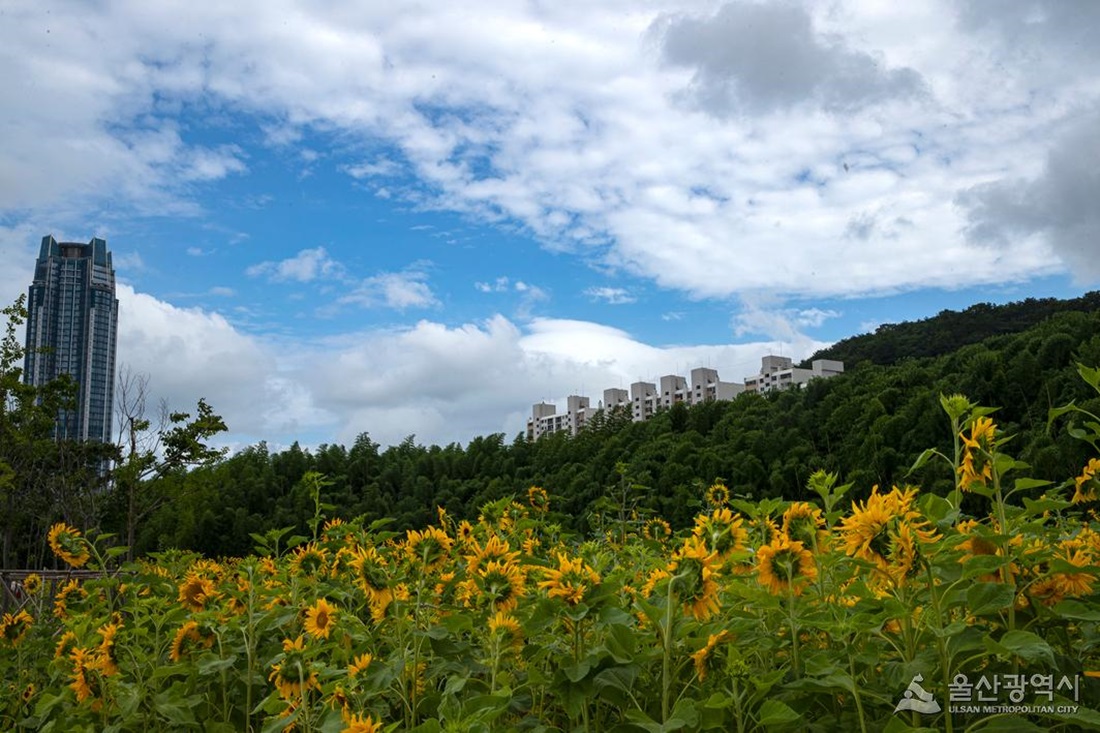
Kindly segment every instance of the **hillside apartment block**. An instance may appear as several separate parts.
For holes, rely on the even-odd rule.
[[[593,408],[587,396],[568,395],[565,413],[558,413],[555,404],[543,402],[533,405],[526,432],[528,440],[536,440],[549,433],[565,431],[574,436],[600,411],[627,405],[635,422],[647,420],[659,411],[680,403],[691,405],[720,400],[731,400],[743,392],[768,392],[806,383],[813,379],[831,377],[844,372],[843,362],[823,359],[814,360],[809,369],[794,367],[791,358],[773,355],[762,357],[760,373],[745,378],[744,383],[723,382],[715,369],[701,367],[691,370],[690,380],[678,375],[664,375],[656,382],[639,381],[631,384],[630,389],[612,388],[603,390],[603,399]]]

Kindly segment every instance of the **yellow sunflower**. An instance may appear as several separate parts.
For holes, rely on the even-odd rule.
[[[68,658],[76,647],[77,638],[74,632],[67,631],[63,633],[58,642],[55,649],[54,659],[63,659]]]
[[[456,536],[459,542],[463,546],[467,546],[476,541],[475,532],[475,528],[469,521],[464,519],[459,522],[456,528]]]
[[[791,539],[785,535],[781,535],[770,543],[760,548],[756,554],[758,580],[772,595],[800,594],[805,584],[817,578],[817,571],[813,556],[801,541]]]
[[[454,541],[443,530],[436,527],[429,527],[422,531],[408,530],[405,543],[405,550],[411,560],[419,564],[421,569],[426,572],[431,572],[440,568],[447,560]]]
[[[520,599],[526,591],[526,574],[521,566],[513,562],[504,562],[492,560],[478,568],[472,579],[477,587],[478,594],[481,600],[491,606],[493,610],[500,612],[509,612],[516,608]]]
[[[1087,551],[1080,549],[1067,550],[1063,547],[1058,557],[1071,565],[1082,568],[1081,572],[1059,572],[1052,575],[1059,593],[1063,597],[1078,597],[1091,594],[1096,580],[1096,574],[1086,569],[1094,562]]]
[[[354,714],[348,718],[346,726],[343,730],[343,733],[382,733],[384,729],[382,722],[374,719],[371,715],[367,714],[362,715]]]
[[[42,588],[42,579],[40,575],[36,573],[30,573],[23,579],[23,590],[30,596],[36,596]]]
[[[355,678],[360,674],[366,671],[373,661],[373,656],[368,653],[364,653],[356,656],[348,667],[348,674],[349,678]]]
[[[960,433],[963,444],[962,462],[958,469],[961,487],[965,490],[971,490],[978,486],[986,486],[992,479],[992,456],[994,451],[996,427],[991,419],[983,416],[972,420],[970,427],[970,436]]]
[[[491,634],[500,636],[507,646],[516,647],[522,646],[523,642],[523,637],[521,628],[517,620],[510,615],[502,611],[498,611],[488,622],[488,628]]]
[[[714,509],[710,514],[701,514],[696,517],[692,532],[694,536],[702,542],[710,553],[716,554],[719,560],[723,561],[744,550],[748,537],[748,531],[743,527],[744,519],[727,508]]]
[[[203,634],[200,630],[199,624],[192,620],[184,623],[176,633],[170,648],[169,659],[174,662],[178,662],[189,653],[189,647],[208,649],[212,647],[216,637],[212,634]]]
[[[940,537],[914,507],[916,488],[909,487],[903,490],[895,487],[887,494],[881,494],[875,485],[870,496],[861,504],[853,502],[852,514],[842,520],[838,528],[846,554],[873,563],[883,576],[878,580],[887,579],[899,582],[916,570],[921,546],[936,542]]]
[[[794,502],[785,511],[782,518],[781,532],[791,539],[801,541],[806,548],[822,547],[828,537],[821,509],[807,502]]]
[[[119,629],[118,624],[110,623],[100,627],[98,631],[101,636],[101,642],[95,654],[95,667],[104,677],[116,675],[120,671],[114,653],[115,637]]]
[[[538,486],[530,486],[527,492],[528,504],[539,513],[546,513],[549,509],[550,502],[548,493],[542,488]]]
[[[481,565],[489,561],[496,561],[508,563],[515,562],[519,556],[519,552],[512,550],[509,542],[498,535],[494,534],[488,538],[483,546],[475,540],[472,540],[469,546],[469,552],[463,555],[466,560],[468,573],[475,573]]]
[[[730,493],[728,487],[720,481],[716,481],[705,491],[705,501],[710,507],[717,508],[721,508],[727,506],[730,500]]]
[[[356,550],[355,557],[350,564],[355,584],[363,591],[371,610],[372,618],[377,622],[381,621],[394,597],[389,585],[388,563],[375,547],[361,547]]]
[[[713,659],[713,652],[720,643],[728,642],[732,640],[732,635],[727,630],[723,629],[717,634],[712,634],[708,636],[707,643],[701,648],[690,655],[692,659],[698,680],[702,681],[706,678]]]
[[[317,673],[312,668],[310,663],[306,657],[303,637],[299,635],[295,640],[285,639],[283,643],[283,653],[281,661],[273,666],[270,678],[283,699],[290,700],[303,696],[311,689],[320,689]]]
[[[1072,504],[1077,504],[1097,501],[1100,482],[1096,475],[1100,468],[1100,459],[1092,458],[1084,468],[1081,475],[1075,478],[1075,493],[1072,499]]]
[[[94,673],[94,658],[86,649],[78,647],[72,650],[70,657],[73,665],[72,670],[72,680],[69,687],[74,691],[78,704],[92,698],[92,709],[97,709],[101,703],[98,699],[99,694],[99,682]]]
[[[73,567],[79,568],[84,566],[91,559],[86,539],[81,536],[81,532],[63,522],[59,522],[53,525],[48,535],[48,542],[55,555]]]
[[[718,589],[717,585],[719,558],[717,553],[711,550],[700,536],[694,535],[685,540],[684,544],[676,552],[667,567],[672,591],[683,605],[685,613],[698,620],[705,620],[719,610]]]
[[[328,638],[334,625],[337,609],[325,599],[321,598],[313,605],[307,609],[304,624],[304,630],[315,638]]]
[[[192,611],[196,612],[204,610],[206,602],[216,597],[217,593],[212,581],[194,572],[189,572],[185,577],[183,582],[178,589],[178,601],[185,607]]]
[[[77,579],[73,578],[66,582],[58,592],[54,602],[54,615],[58,618],[63,620],[69,617],[69,603],[78,602],[87,598],[88,594]]]
[[[318,546],[314,541],[295,549],[294,554],[290,562],[290,568],[293,574],[302,577],[314,577],[324,575],[327,571],[328,560],[326,548]]]
[[[34,620],[32,616],[24,610],[21,610],[16,613],[5,613],[0,621],[0,637],[5,641],[14,647],[19,645],[30,629]]]
[[[575,606],[580,604],[584,599],[586,592],[591,588],[599,584],[601,579],[598,573],[580,558],[570,558],[567,554],[558,552],[558,569],[546,568],[543,572],[547,578],[539,583],[537,587],[547,589],[549,598],[559,598],[569,605]]]
[[[644,539],[657,542],[664,542],[671,536],[672,532],[671,527],[668,522],[661,518],[653,517],[645,521],[642,526],[642,535]]]

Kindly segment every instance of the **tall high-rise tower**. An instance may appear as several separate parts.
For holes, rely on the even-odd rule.
[[[29,293],[24,378],[30,384],[41,385],[63,374],[69,374],[78,385],[77,402],[74,409],[64,411],[58,417],[57,438],[111,442],[112,436],[113,393],[115,374],[118,304],[115,294],[115,280],[111,254],[104,239],[94,238],[87,244],[56,241],[53,236],[45,236],[42,243]]]

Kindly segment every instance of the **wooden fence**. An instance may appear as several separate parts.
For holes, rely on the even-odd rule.
[[[42,579],[43,589],[38,593],[45,594],[46,599],[53,600],[60,586],[71,579],[87,580],[101,577],[106,574],[100,571],[71,569],[65,570],[44,570],[15,569],[11,570],[0,570],[0,612],[15,612],[26,603],[28,597],[23,588],[24,578],[35,573]]]

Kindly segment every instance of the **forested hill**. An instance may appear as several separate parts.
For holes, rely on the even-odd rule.
[[[889,366],[902,359],[938,356],[950,353],[968,344],[977,343],[994,336],[1021,332],[1056,314],[1070,311],[1091,312],[1100,310],[1100,292],[1094,291],[1075,299],[1028,299],[1003,305],[980,303],[961,311],[944,310],[935,316],[917,321],[880,325],[874,333],[846,338],[816,353],[809,359],[834,359],[853,366],[863,361]]]
[[[1100,367],[1100,308],[1082,311],[1082,301],[1070,301],[1063,310],[1044,300],[1011,306],[982,306],[848,341],[862,347],[834,352],[852,366],[844,375],[811,382],[804,389],[767,395],[745,394],[732,401],[669,409],[640,424],[623,414],[612,415],[573,438],[558,433],[530,443],[520,436],[509,442],[503,434],[476,437],[466,445],[422,446],[412,438],[384,450],[364,432],[352,446],[327,445],[311,451],[296,446],[276,453],[259,444],[207,468],[174,474],[146,487],[151,495],[164,491],[171,500],[142,524],[135,548],[140,552],[179,546],[213,555],[238,555],[252,550],[251,534],[289,526],[306,536],[316,507],[309,488],[316,471],[328,481],[319,500],[337,507],[329,515],[369,522],[388,518],[392,529],[419,528],[433,521],[439,505],[456,518],[476,519],[490,501],[525,500],[527,488],[537,484],[550,493],[552,519],[565,529],[587,534],[607,530],[618,516],[634,522],[656,513],[678,529],[691,523],[707,484],[722,479],[733,494],[755,499],[805,497],[807,479],[817,468],[837,473],[842,482],[853,482],[850,499],[863,499],[874,486],[915,484],[927,491],[946,492],[954,483],[950,468],[934,460],[912,475],[907,472],[922,451],[933,446],[950,455],[953,449],[949,422],[940,405],[939,396],[960,393],[979,404],[999,408],[993,415],[1003,435],[1013,436],[1003,449],[1030,465],[1029,475],[1061,484],[1080,473],[1090,454],[1087,446],[1069,435],[1064,420],[1047,429],[1048,409],[1071,401],[1100,414],[1100,399],[1076,372],[1076,362]],[[1031,318],[1045,308],[1049,314],[1031,326],[957,347],[977,331],[994,332]],[[118,506],[115,523],[124,521],[125,506]],[[947,354],[920,356],[953,345]],[[914,356],[897,352],[910,343]]]

